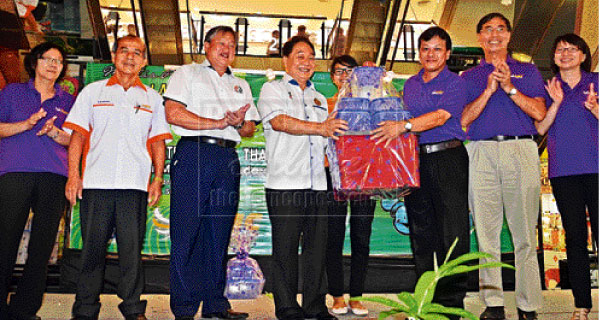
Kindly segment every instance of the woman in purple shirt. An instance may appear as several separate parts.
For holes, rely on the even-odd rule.
[[[56,83],[65,74],[63,49],[53,43],[43,43],[32,49],[25,59],[25,67],[31,79],[28,83],[10,84],[0,92],[0,258],[0,319],[40,319],[35,315],[41,306],[46,280],[46,266],[54,245],[60,219],[66,208],[64,190],[67,177],[67,151],[65,147],[69,143],[70,135],[60,129],[74,101],[74,97],[62,90]],[[7,303],[8,292],[19,244],[31,209],[33,213],[27,260],[16,293],[10,298],[10,307]]]
[[[586,217],[586,207],[589,214],[594,242],[598,244],[598,99],[595,92],[598,87],[598,73],[590,73],[591,57],[589,48],[583,39],[574,34],[566,34],[556,38],[552,51],[552,69],[557,75],[547,82],[546,89],[553,102],[543,120],[535,124],[540,135],[548,132],[548,146],[549,176],[565,232],[569,276],[576,307],[571,320],[588,320],[588,315],[592,306],[590,278],[590,266],[587,246],[588,232]]]

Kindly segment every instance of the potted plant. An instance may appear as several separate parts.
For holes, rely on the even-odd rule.
[[[458,240],[457,238],[450,248],[442,265],[438,267],[436,257],[434,254],[434,270],[423,273],[417,282],[414,293],[402,292],[397,295],[398,301],[379,296],[371,297],[361,297],[353,298],[353,300],[368,301],[385,305],[391,307],[389,311],[384,311],[379,314],[378,319],[382,320],[395,314],[404,313],[412,320],[446,320],[450,319],[445,315],[455,315],[474,320],[479,320],[476,316],[469,312],[461,308],[447,307],[432,302],[437,284],[441,278],[484,268],[501,267],[515,269],[511,265],[497,261],[474,265],[466,265],[467,262],[483,258],[494,259],[492,255],[482,252],[473,252],[462,255],[453,260],[448,261],[451,254]]]

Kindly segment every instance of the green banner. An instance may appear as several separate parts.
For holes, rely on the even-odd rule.
[[[260,232],[255,245],[250,254],[267,255],[271,254],[271,231],[265,199],[264,185],[266,173],[265,141],[261,124],[253,138],[244,138],[237,150],[241,166],[240,202],[236,224],[250,222]],[[399,200],[384,200],[378,202],[375,212],[370,245],[372,255],[407,255],[411,253],[406,214],[403,202]],[[170,214],[170,164],[179,137],[174,135],[174,139],[167,146],[163,194],[157,206],[148,209],[146,235],[142,254],[155,255],[168,255],[170,251],[169,222]],[[140,74],[141,82],[164,94],[171,72],[161,66],[147,66]],[[87,65],[85,84],[108,78],[114,73],[114,66],[110,64],[101,64],[91,63]],[[337,91],[327,72],[316,72],[312,80],[317,90],[327,97],[333,96]],[[245,79],[250,85],[255,102],[259,96],[262,85],[268,81],[266,75],[258,73],[235,73],[239,77]],[[79,218],[79,205],[73,208],[71,221],[70,248],[81,249],[82,245]],[[502,252],[509,252],[513,250],[506,224],[502,234]],[[471,250],[477,250],[475,234],[471,226]],[[350,253],[349,229],[347,230],[344,253]],[[113,236],[109,245],[109,252],[116,252],[116,243]],[[393,83],[398,90],[402,89],[404,80],[396,79]]]

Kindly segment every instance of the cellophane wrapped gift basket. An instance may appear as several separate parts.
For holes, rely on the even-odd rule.
[[[387,81],[385,71],[378,67],[357,67],[340,90],[336,104],[337,118],[347,120],[349,129],[344,135],[338,136],[338,140],[329,138],[327,152],[335,195],[337,200],[354,199],[368,197],[395,198],[419,186],[418,155],[418,146],[417,137],[413,134],[407,133],[400,136],[385,147],[385,143],[375,144],[377,140],[371,140],[370,132],[378,127],[382,121],[391,120],[397,121],[411,119],[410,113],[404,109],[402,100],[391,81]]]
[[[249,257],[249,253],[250,249],[254,244],[258,235],[258,231],[245,223],[240,226],[233,229],[231,240],[231,247],[237,255],[230,259],[227,264],[227,277],[225,295],[228,299],[256,299],[262,292],[265,281],[264,277],[259,265],[256,260]]]

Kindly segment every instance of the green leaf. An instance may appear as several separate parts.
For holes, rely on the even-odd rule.
[[[461,273],[464,273],[484,268],[502,267],[515,270],[514,269],[514,267],[508,264],[500,262],[490,262],[488,263],[470,266],[460,265],[453,268],[445,273],[444,276],[449,276]]]
[[[397,295],[398,299],[399,300],[406,304],[411,310],[417,311],[417,302],[412,294],[407,292],[401,292],[401,293]]]
[[[450,307],[446,307],[440,304],[432,303],[423,308],[423,313],[439,313],[446,314],[457,315],[463,318],[468,318],[474,320],[478,320],[478,318],[470,312],[465,310],[461,308]]]
[[[442,273],[446,271],[446,270],[469,261],[476,260],[484,258],[495,260],[495,258],[491,255],[486,253],[480,252],[474,252],[470,253],[464,254],[455,259],[448,262],[441,266],[440,265],[439,272]]]
[[[449,320],[449,318],[441,314],[432,313],[428,314],[421,315],[418,317],[424,320]]]
[[[438,280],[436,272],[431,271],[427,271],[421,275],[416,285],[414,295],[415,299],[417,302],[419,311],[425,304],[432,302],[433,298]]]
[[[396,312],[392,310],[388,311],[386,311],[380,312],[378,316],[378,320],[383,320],[387,318],[396,314],[400,313],[401,312]]]
[[[459,239],[457,236],[449,249],[448,248],[447,254],[444,261],[444,265],[449,261],[451,254],[453,251]]]
[[[366,297],[362,296],[364,297],[356,297],[351,300],[360,301],[366,301],[378,303],[383,305],[402,310],[409,308],[405,305],[402,305],[397,301],[383,297],[379,296],[370,297]]]

